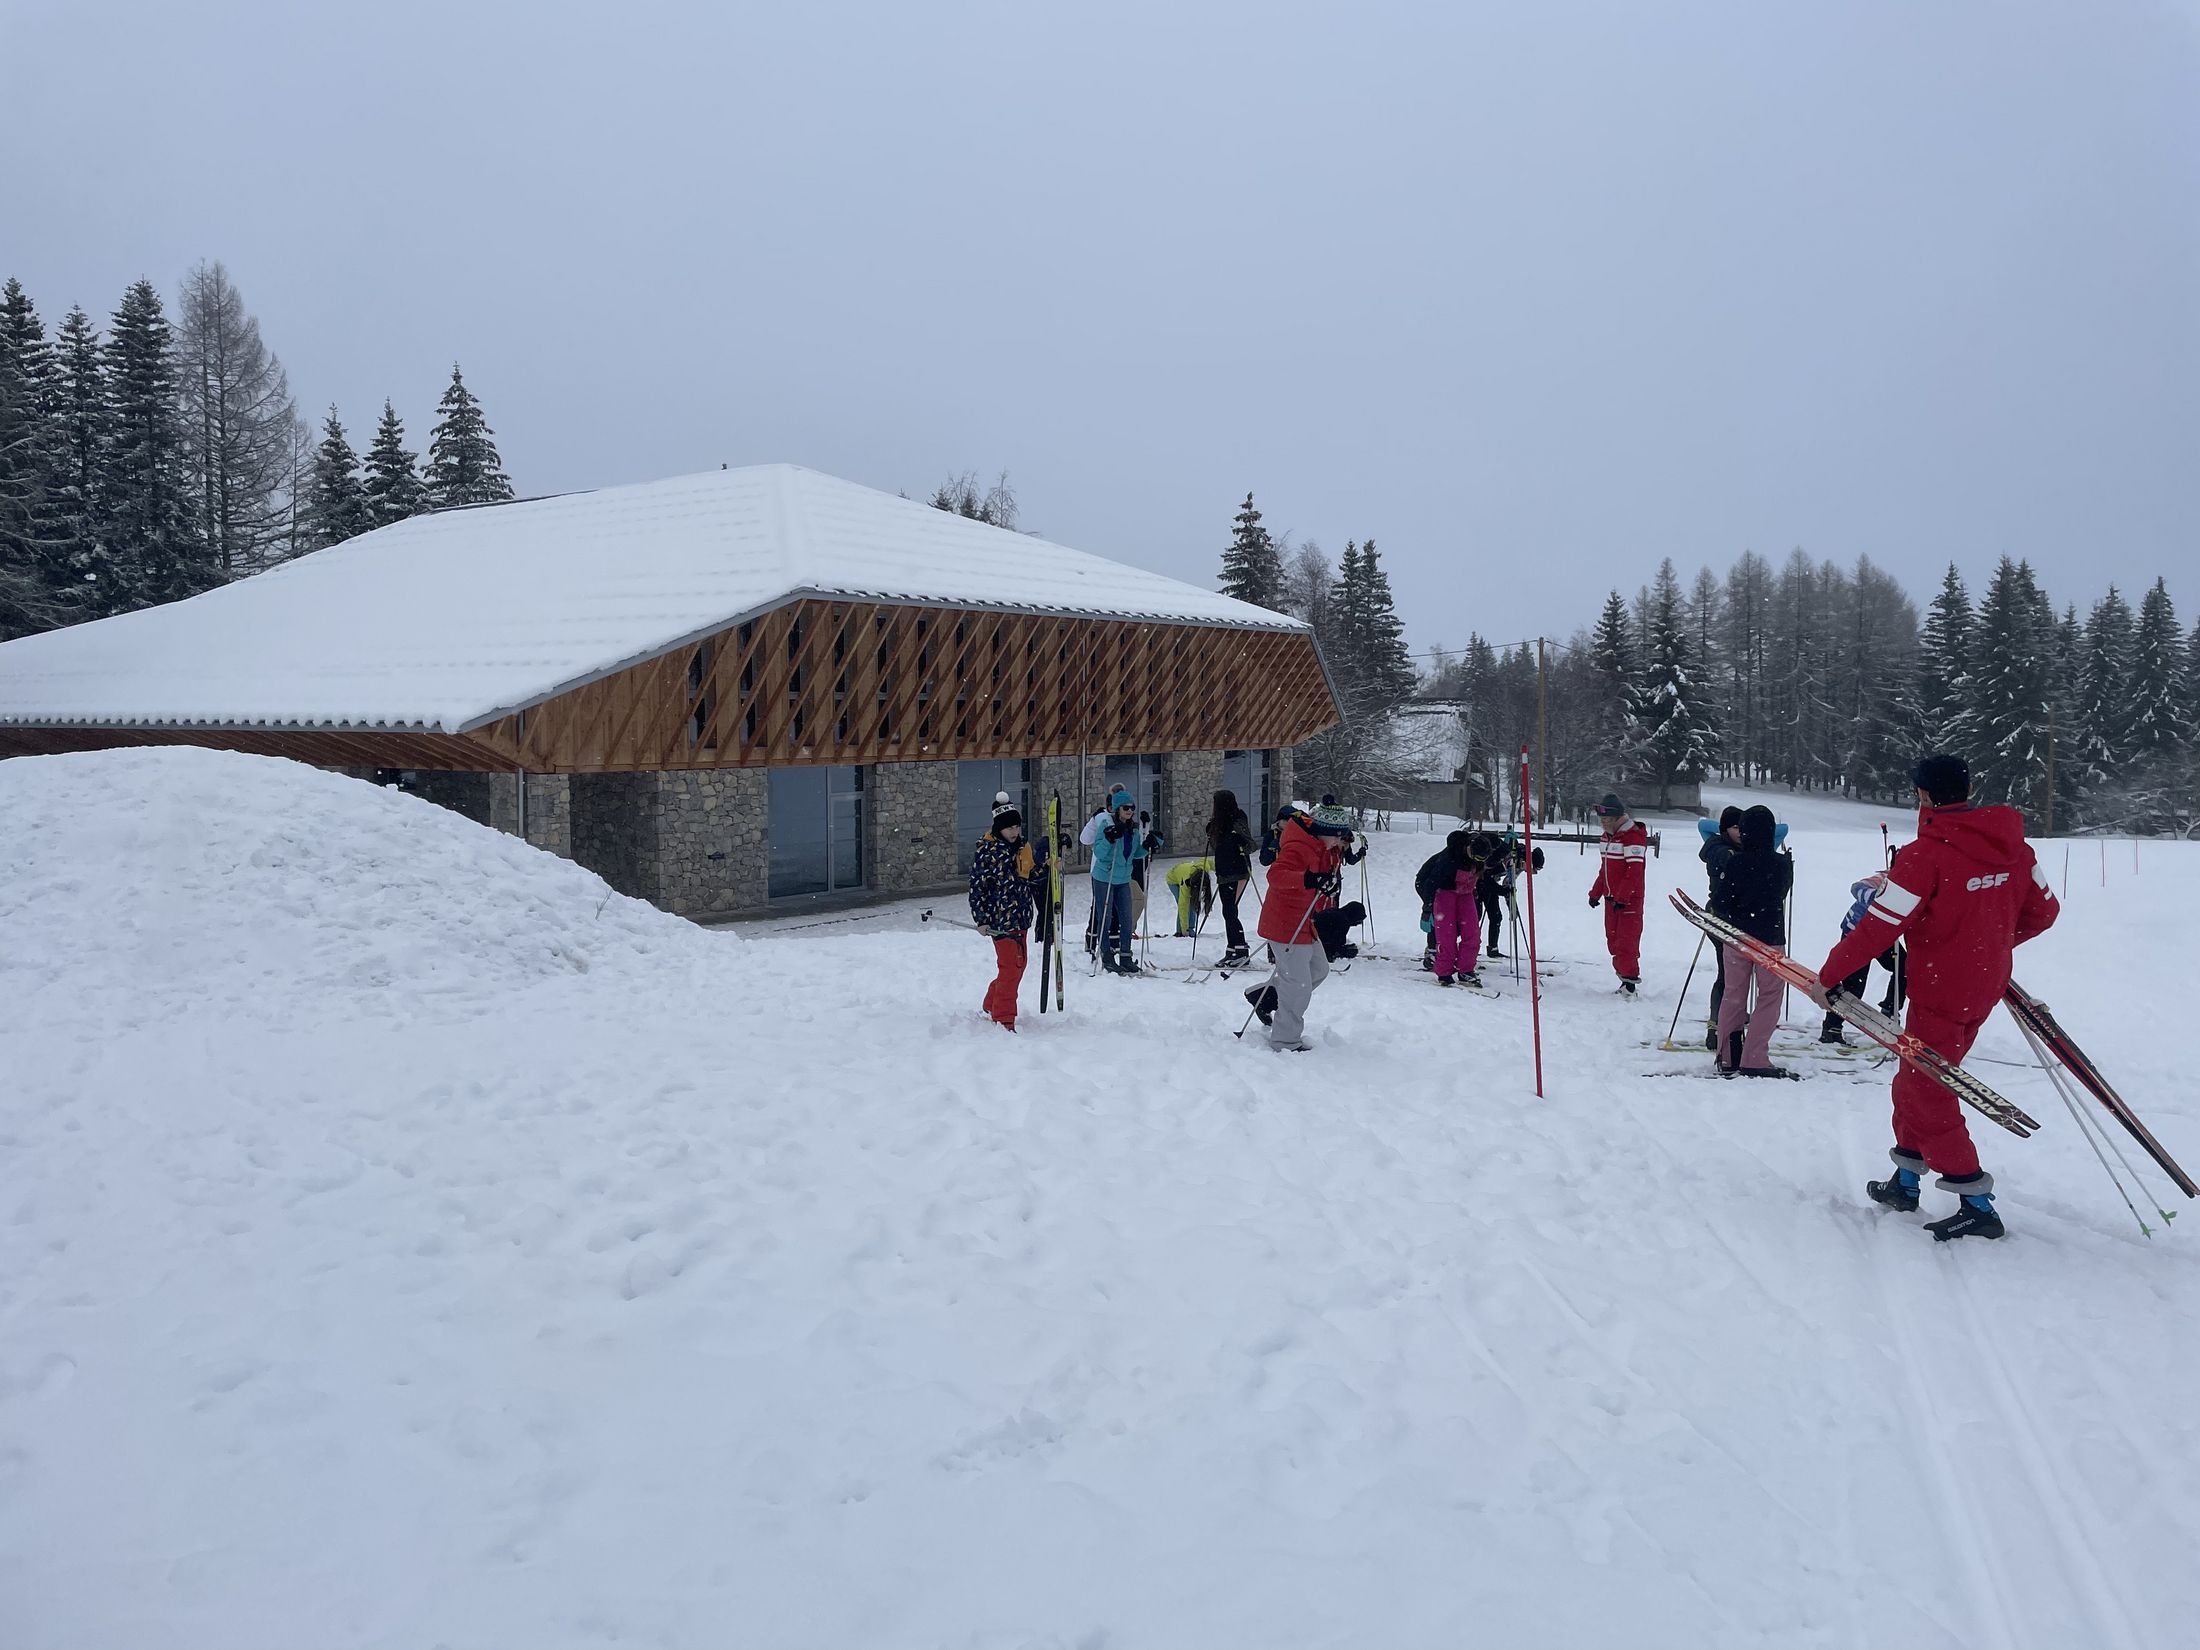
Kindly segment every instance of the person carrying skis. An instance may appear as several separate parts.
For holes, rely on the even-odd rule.
[[[1717,913],[1744,933],[1778,950],[1786,946],[1784,908],[1792,884],[1793,862],[1776,848],[1775,817],[1769,808],[1759,804],[1744,811],[1738,826],[1739,845],[1726,855],[1715,873],[1713,898]],[[1778,1019],[1782,983],[1771,969],[1755,966],[1739,946],[1721,953],[1723,989],[1715,1054],[1721,1074],[1766,1078],[1788,1077],[1793,1074],[1771,1063],[1769,1046]]]
[[[1252,856],[1256,847],[1248,820],[1230,789],[1215,791],[1211,816],[1206,826],[1206,846],[1213,865],[1217,893],[1221,901],[1226,933],[1226,949],[1220,966],[1226,969],[1250,960],[1239,904],[1251,879]]]
[[[1133,921],[1131,888],[1134,862],[1139,855],[1140,832],[1134,799],[1129,791],[1118,786],[1109,796],[1107,809],[1090,820],[1080,838],[1092,851],[1091,877],[1094,914],[1094,939],[1104,967],[1113,974],[1134,975],[1140,972],[1130,949]]]
[[[1456,982],[1477,989],[1481,984],[1478,972],[1480,946],[1478,885],[1495,845],[1485,833],[1471,834],[1462,829],[1448,833],[1444,847],[1422,864],[1416,875],[1415,886],[1435,944],[1434,970],[1438,985],[1449,988]]]
[[[1961,1062],[2009,983],[2013,949],[2054,925],[2060,909],[2024,836],[2022,814],[2012,807],[1971,805],[1969,767],[1959,756],[1932,753],[1913,770],[1919,805],[1918,837],[1900,850],[1862,920],[1830,953],[1810,994],[1821,1008],[1855,970],[1900,941],[1906,942],[1907,1033],[1952,1061]],[[1939,1186],[1960,1198],[1955,1214],[1927,1225],[1937,1242],[1970,1236],[2000,1238],[2006,1229],[1993,1203],[1993,1177],[1982,1168],[1954,1093],[1904,1061],[1893,1078],[1893,1178],[1867,1183],[1867,1195],[1886,1208],[1916,1210],[1923,1173],[1936,1170]]]
[[[1605,905],[1604,925],[1607,946],[1623,995],[1634,996],[1640,984],[1639,948],[1642,930],[1648,836],[1647,828],[1630,817],[1619,796],[1607,792],[1596,809],[1602,831],[1600,869],[1587,898],[1592,909]]]
[[[1021,815],[1003,794],[996,799],[991,827],[975,846],[969,886],[969,903],[973,923],[993,941],[997,972],[984,997],[984,1011],[995,1023],[1012,1032],[1016,1028],[1018,989],[1028,961],[1028,933],[1033,920],[1036,899],[1049,877],[1046,845],[1025,840]]]
[[[1301,802],[1292,802],[1280,824],[1278,849],[1258,927],[1259,935],[1269,943],[1276,966],[1270,982],[1249,989],[1245,995],[1270,1028],[1269,1044],[1274,1051],[1305,1052],[1304,1017],[1314,992],[1330,972],[1327,955],[1313,924],[1318,912],[1333,904],[1341,885],[1336,856],[1328,842],[1314,832],[1311,811]],[[1265,1000],[1273,992],[1272,1008]]]

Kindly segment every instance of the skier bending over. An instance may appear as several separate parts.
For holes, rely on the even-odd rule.
[[[1449,988],[1457,982],[1476,989],[1481,986],[1478,970],[1480,935],[1478,886],[1496,846],[1486,833],[1471,833],[1461,829],[1448,834],[1444,847],[1421,864],[1414,883],[1435,948],[1434,969],[1438,985]]]
[[[1516,887],[1517,878],[1527,859],[1517,833],[1508,828],[1489,857],[1477,882],[1477,899],[1487,944],[1487,954],[1493,958],[1502,956],[1501,936],[1505,903]],[[1545,863],[1544,850],[1537,848],[1532,851],[1534,869],[1540,873]]]
[[[1270,945],[1277,966],[1270,981],[1246,991],[1257,1012],[1267,1006],[1266,995],[1273,992],[1273,1007],[1260,1016],[1269,1024],[1271,1049],[1305,1053],[1304,1016],[1313,994],[1329,972],[1328,959],[1313,924],[1320,911],[1333,905],[1341,884],[1333,848],[1313,831],[1310,810],[1302,802],[1293,802],[1280,823],[1278,847],[1257,931]]]
[[[1036,899],[1050,877],[1045,844],[1025,841],[1021,816],[1003,794],[996,799],[991,828],[975,845],[968,898],[974,924],[993,940],[997,973],[986,993],[983,1007],[988,1016],[1010,1032],[1015,1030],[1019,986],[1028,960],[1028,931],[1032,923]]]
[[[1899,940],[1907,943],[1908,1032],[1951,1061],[1961,1062],[2009,983],[2013,948],[2051,927],[2060,911],[2023,833],[2022,814],[2008,806],[1971,807],[1968,765],[1956,755],[1925,756],[1913,774],[1919,805],[1918,838],[1900,849],[1867,915],[1831,952],[1810,995],[1823,1009],[1839,984]],[[1939,1186],[1960,1196],[1956,1213],[1926,1226],[1939,1242],[1967,1236],[1999,1238],[2005,1229],[1993,1203],[1993,1178],[1981,1166],[1956,1096],[1943,1085],[1904,1062],[1893,1078],[1894,1177],[1868,1183],[1867,1194],[1886,1207],[1909,1212],[1918,1207],[1922,1173],[1937,1170]]]
[[[1714,908],[1743,932],[1775,949],[1785,947],[1784,905],[1793,881],[1792,861],[1776,850],[1775,817],[1769,808],[1759,804],[1746,810],[1738,825],[1739,846],[1723,858],[1714,874]],[[1773,1078],[1792,1075],[1770,1061],[1770,1044],[1780,1008],[1781,980],[1771,969],[1755,965],[1740,946],[1721,952],[1723,988],[1715,1051],[1721,1074]]]
[[[1642,930],[1648,834],[1646,827],[1631,818],[1618,795],[1607,792],[1596,809],[1602,830],[1600,870],[1589,894],[1590,908],[1606,905],[1604,921],[1607,946],[1623,995],[1634,996],[1640,981],[1639,949]]]

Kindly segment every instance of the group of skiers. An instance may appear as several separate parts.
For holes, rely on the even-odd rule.
[[[1959,1064],[2009,983],[2013,948],[2052,925],[2059,911],[2013,808],[1972,806],[1967,764],[1937,753],[1917,763],[1918,837],[1857,883],[1837,942],[1808,993],[1825,1014],[1823,1041],[1846,1041],[1833,993],[1862,998],[1875,960],[1890,973],[1885,1012],[1908,1005],[1907,1035]],[[1273,962],[1270,978],[1245,993],[1277,1051],[1305,1051],[1305,1014],[1333,959],[1351,955],[1350,932],[1366,911],[1342,900],[1343,871],[1368,850],[1333,798],[1285,805],[1259,844],[1232,792],[1215,792],[1204,856],[1171,874],[1179,933],[1192,932],[1213,901],[1222,904],[1227,947],[1217,967],[1226,972],[1251,963],[1240,907],[1257,857],[1270,871],[1256,929]],[[1773,810],[1760,804],[1701,823],[1710,912],[1740,934],[1720,947],[1706,1042],[1722,1075],[1788,1077],[1770,1058],[1783,980],[1745,947],[1785,953],[1794,868]],[[1904,1060],[1893,1077],[1893,1177],[1866,1185],[1869,1197],[1890,1209],[1915,1210],[1924,1172],[1960,1198],[1956,1214],[1928,1226],[1937,1238],[2002,1235],[2004,1229],[1954,1092]],[[1530,855],[1515,834],[1459,830],[1419,868],[1415,881],[1429,944],[1424,964],[1444,987],[1479,987],[1483,939],[1498,956],[1501,914]],[[1023,820],[1004,793],[975,856],[970,885],[971,916],[996,947],[997,969],[984,1008],[996,1022],[1012,1030],[1032,923],[1049,876],[1046,845],[1028,842]],[[1138,973],[1129,945],[1137,915],[1132,896],[1162,839],[1126,789],[1114,789],[1079,836],[1092,851],[1093,945],[1111,972]],[[1599,867],[1587,898],[1601,909],[1607,948],[1622,995],[1638,992],[1649,833],[1614,793],[1599,800]]]

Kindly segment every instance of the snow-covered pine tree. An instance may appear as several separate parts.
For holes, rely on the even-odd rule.
[[[186,459],[197,509],[198,533],[225,579],[244,577],[280,559],[287,526],[291,436],[298,414],[281,363],[263,342],[258,326],[222,263],[202,261],[185,278],[177,310],[176,345]]]
[[[1702,780],[1716,758],[1718,747],[1716,726],[1699,676],[1692,630],[1672,560],[1663,560],[1651,588],[1637,716],[1641,732],[1640,747],[1659,790],[1659,807],[1670,807],[1673,783]]]
[[[1772,571],[1767,560],[1753,551],[1745,551],[1728,571],[1720,626],[1728,678],[1724,745],[1728,770],[1748,786],[1767,775],[1769,764],[1767,747],[1769,710],[1766,702]]]
[[[1970,598],[1955,564],[1949,563],[1940,590],[1929,605],[1919,640],[1915,702],[1925,742],[1934,749],[1965,752],[1970,739],[1962,725],[1966,696],[1966,681],[1974,653],[1974,635],[1977,621]]]
[[[360,477],[358,459],[347,438],[335,406],[331,404],[314,455],[308,490],[306,546],[313,550],[335,545],[371,529],[376,523]]]
[[[1727,721],[1727,690],[1729,676],[1723,656],[1722,632],[1723,596],[1720,582],[1707,565],[1699,569],[1683,609],[1690,633],[1700,691],[1715,724],[1723,729]],[[1724,767],[1723,739],[1719,767]]]
[[[68,621],[67,585],[58,568],[59,429],[57,419],[58,369],[44,326],[29,295],[12,276],[0,289],[0,641],[48,629]]]
[[[1861,556],[1847,585],[1849,596],[1840,644],[1834,700],[1842,750],[1841,776],[1850,795],[1894,799],[1906,796],[1918,746],[1911,695],[1915,676],[1918,620],[1916,608],[1897,580]]]
[[[2159,576],[2142,600],[2134,633],[2123,720],[2128,734],[2131,761],[2141,765],[2185,747],[2194,733],[2186,709],[2184,640],[2165,581]]]
[[[190,485],[171,330],[158,291],[143,278],[129,288],[111,321],[105,350],[107,399],[111,426],[100,483],[116,557],[113,576],[96,597],[102,612],[118,612],[199,594],[221,583],[221,570],[199,532]]]
[[[425,481],[430,508],[441,509],[509,501],[514,495],[478,399],[464,383],[459,366],[455,362],[450,382],[438,404],[438,419],[432,430]]]
[[[104,481],[113,426],[106,379],[105,353],[96,327],[81,306],[73,306],[56,335],[55,417],[58,439],[56,572],[69,588],[72,607],[84,617],[116,610],[109,602],[122,586]]]
[[[2067,604],[2059,619],[2043,592],[2041,601],[2046,629],[2052,639],[2053,651],[2049,680],[2050,728],[2049,762],[2052,781],[2052,815],[2043,822],[2048,830],[2066,830],[2077,822],[2085,788],[2083,765],[2072,760],[2071,744],[2079,726],[2085,651],[2084,629],[2073,604]]]
[[[418,470],[415,454],[405,447],[403,423],[387,399],[372,442],[364,460],[363,491],[373,526],[385,526],[424,512],[430,507],[426,488]]]
[[[1598,751],[1595,758],[1611,770],[1609,777],[1624,777],[1633,771],[1639,756],[1641,694],[1643,678],[1635,631],[1626,602],[1615,589],[1609,592],[1590,637],[1589,662],[1598,697],[1593,718]]]
[[[990,488],[980,492],[973,470],[949,477],[938,487],[929,502],[933,508],[986,524],[1015,530],[1018,518],[1018,505],[1005,469]]]
[[[2054,641],[2051,620],[2043,626],[2041,597],[2029,565],[2003,556],[1977,611],[1962,725],[1970,734],[1974,793],[1982,802],[2007,803],[2037,815],[2044,800]]]
[[[2119,589],[2112,584],[2104,597],[2095,603],[2087,619],[2067,758],[2080,771],[2088,788],[2112,783],[2130,757],[2130,736],[2124,720],[2129,698],[2129,677],[2134,625],[2133,611]]]
[[[1249,492],[1234,521],[1232,538],[1222,555],[1221,590],[1230,597],[1274,611],[1281,610],[1284,581],[1284,564],[1271,536],[1263,526],[1261,514],[1254,504],[1253,495]]]
[[[1393,593],[1375,542],[1370,538],[1360,546],[1359,583],[1355,624],[1361,671],[1386,712],[1414,694],[1420,680],[1403,637],[1403,625],[1396,612]]]

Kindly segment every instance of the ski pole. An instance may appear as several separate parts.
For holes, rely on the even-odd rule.
[[[1298,933],[1302,931],[1322,896],[1321,890],[1316,887],[1298,924],[1294,927],[1292,939],[1285,944],[1296,945]],[[1245,1021],[1234,1035],[1238,1039],[1242,1039],[1257,1013],[1261,998],[1273,985],[1273,978],[1270,983],[1262,987],[1254,999]],[[1277,966],[1280,973],[1280,959]]]
[[[2082,1134],[2086,1137],[2097,1158],[2145,1236],[2151,1239],[2152,1231],[2133,1203],[2130,1194],[2109,1163],[2082,1110],[2075,1102],[2065,1082],[2065,1075],[2052,1059],[2048,1051],[2030,1027],[2017,1017],[2017,1024]],[[2123,1156],[2120,1147],[2111,1138],[2110,1145],[2143,1196],[2148,1196],[2145,1187]],[[2167,1221],[2172,1215],[2157,1205],[2157,1212]]]
[[[1709,935],[1700,932],[1698,945],[1684,980],[1684,984],[1675,1008],[1666,1043],[1670,1046],[1677,1032],[1677,1023],[1704,946]]]

